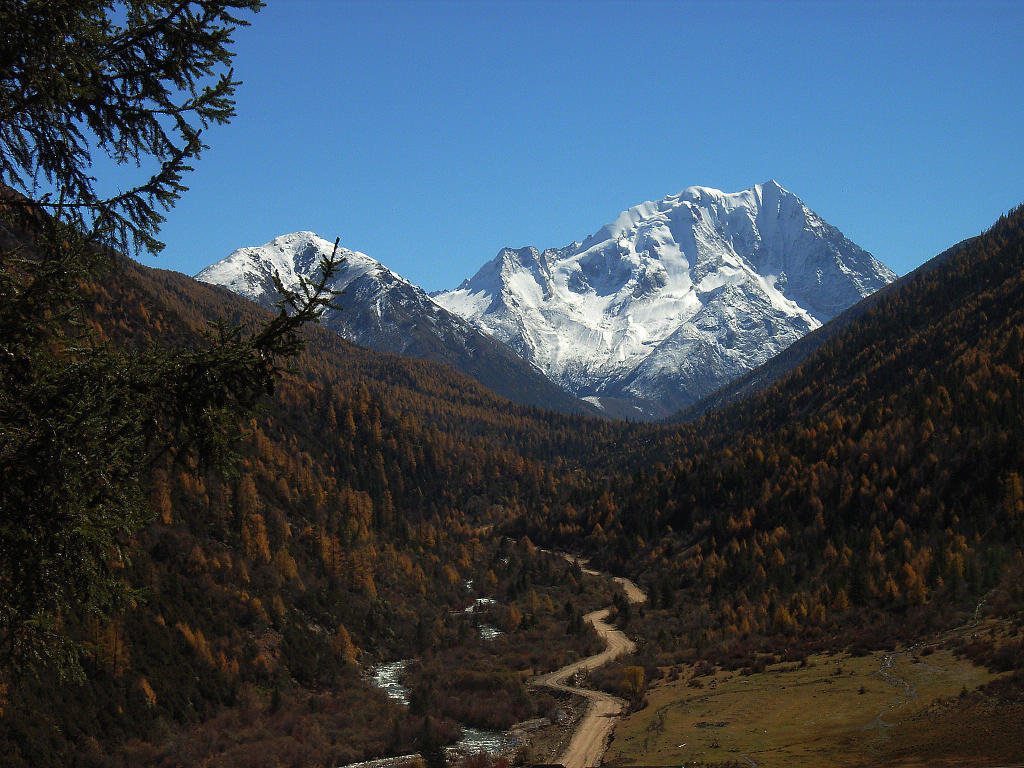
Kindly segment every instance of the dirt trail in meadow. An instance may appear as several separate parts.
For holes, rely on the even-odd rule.
[[[586,712],[579,722],[567,748],[557,761],[567,768],[589,768],[600,764],[612,730],[626,703],[621,699],[603,692],[579,687],[572,684],[573,677],[578,673],[597,668],[612,660],[635,650],[635,644],[620,630],[608,624],[606,620],[611,612],[611,607],[585,614],[584,620],[592,624],[606,644],[605,650],[595,655],[575,662],[550,673],[534,678],[534,684],[585,697],[589,702]],[[621,577],[613,577],[614,581],[621,586],[631,604],[646,601],[646,594],[629,580]],[[582,568],[589,575],[607,576],[597,571]],[[584,562],[566,554],[566,558],[583,566]]]

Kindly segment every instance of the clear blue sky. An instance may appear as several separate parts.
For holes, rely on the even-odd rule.
[[[191,187],[163,227],[166,252],[146,263],[193,273],[244,245],[257,245],[285,232],[308,229],[367,253],[427,289],[453,287],[505,246],[556,247],[583,238],[632,205],[701,184],[733,192],[773,178],[901,275],[963,237],[975,235],[1024,198],[1024,2],[486,2],[274,0],[236,36],[236,76],[242,79],[234,122],[206,134],[210,146],[187,181]]]

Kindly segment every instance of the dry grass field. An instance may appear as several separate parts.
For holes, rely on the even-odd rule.
[[[806,665],[777,664],[756,675],[725,671],[693,679],[691,669],[672,682],[662,681],[649,691],[647,707],[620,721],[604,761],[613,765],[684,765],[689,762],[726,763],[784,768],[875,765],[910,766],[1005,765],[1024,761],[1024,715],[1019,704],[991,702],[979,695],[960,696],[994,679],[996,675],[946,650],[930,649],[922,654],[906,649],[860,656],[809,656]]]

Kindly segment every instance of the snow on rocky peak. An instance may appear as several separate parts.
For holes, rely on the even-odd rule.
[[[536,367],[511,351],[506,345],[481,332],[476,326],[441,306],[419,288],[362,252],[339,249],[344,258],[329,288],[341,292],[332,303],[338,308],[325,311],[320,325],[359,345],[381,352],[411,356],[446,364],[472,377],[511,400],[566,412],[595,411],[547,379]],[[273,281],[275,270],[286,288],[295,289],[301,276],[315,281],[321,258],[331,254],[334,244],[306,230],[278,237],[261,246],[241,248],[198,273],[197,280],[224,287],[269,308],[274,306],[279,297]]]
[[[691,187],[680,193],[630,208],[585,240],[560,249],[506,248],[456,289],[434,295],[438,302],[506,343],[567,390],[620,415],[661,416],[691,404],[728,381],[762,363],[811,330],[894,279],[895,274],[807,208],[799,198],[771,181],[734,194],[706,187]]]
[[[277,272],[285,288],[294,289],[298,287],[300,276],[313,278],[322,259],[331,256],[335,245],[307,230],[278,236],[264,245],[240,248],[224,259],[204,269],[195,276],[201,282],[219,285],[265,306],[273,306],[277,299],[277,292],[273,282],[273,273]],[[413,286],[364,253],[338,247],[344,259],[330,287],[335,290],[343,290],[360,278],[371,275],[378,281],[399,282]]]
[[[416,354],[409,351],[416,340],[409,330],[417,330],[428,335],[439,328],[457,334],[476,333],[475,328],[438,305],[422,290],[364,253],[339,247],[342,260],[328,288],[340,293],[332,302],[339,309],[327,309],[320,323],[350,340],[373,349],[399,354]],[[300,277],[317,280],[321,260],[332,253],[334,244],[307,230],[280,236],[261,246],[240,248],[221,261],[204,269],[195,276],[200,281],[223,286],[264,306],[272,307],[279,298],[272,277],[276,270],[285,288],[297,288]]]

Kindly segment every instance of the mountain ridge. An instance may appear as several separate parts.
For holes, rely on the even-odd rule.
[[[359,345],[380,352],[403,355],[448,365],[476,379],[503,397],[526,405],[543,406],[560,412],[597,414],[593,408],[555,385],[530,363],[516,355],[503,344],[436,303],[422,289],[362,252],[340,247],[344,260],[330,288],[339,292],[333,304],[338,308],[325,311],[320,324]],[[330,255],[335,245],[307,230],[278,236],[264,245],[241,248],[195,275],[198,281],[220,286],[271,309],[279,297],[272,278],[276,270],[285,289],[297,289],[301,277],[315,277],[321,256]]]
[[[895,277],[894,273],[848,239],[773,180],[737,193],[725,193],[709,187],[696,187],[627,209],[587,238],[560,249],[505,248],[456,289],[435,294],[436,301],[508,344],[567,390],[597,405],[620,400],[642,417],[661,417],[687,406],[764,361]]]
[[[733,194],[700,185],[631,207],[587,237],[560,248],[503,248],[454,290],[428,293],[362,252],[342,249],[346,262],[334,285],[342,311],[325,313],[323,324],[350,340],[378,351],[447,363],[508,398],[529,405],[636,420],[662,419],[685,409],[766,361],[896,277],[890,270],[814,213],[797,197],[772,180]],[[313,277],[319,258],[333,246],[309,230],[279,236],[262,246],[242,248],[198,273],[198,280],[222,285],[269,308],[276,300],[275,271],[286,288],[297,287],[300,276]]]
[[[865,298],[748,373],[730,382],[693,405],[669,418],[668,422],[680,422],[693,421],[708,413],[763,391],[774,384],[796,368],[817,350],[895,291],[940,267],[977,241],[980,236],[974,236],[966,239],[949,248]]]

